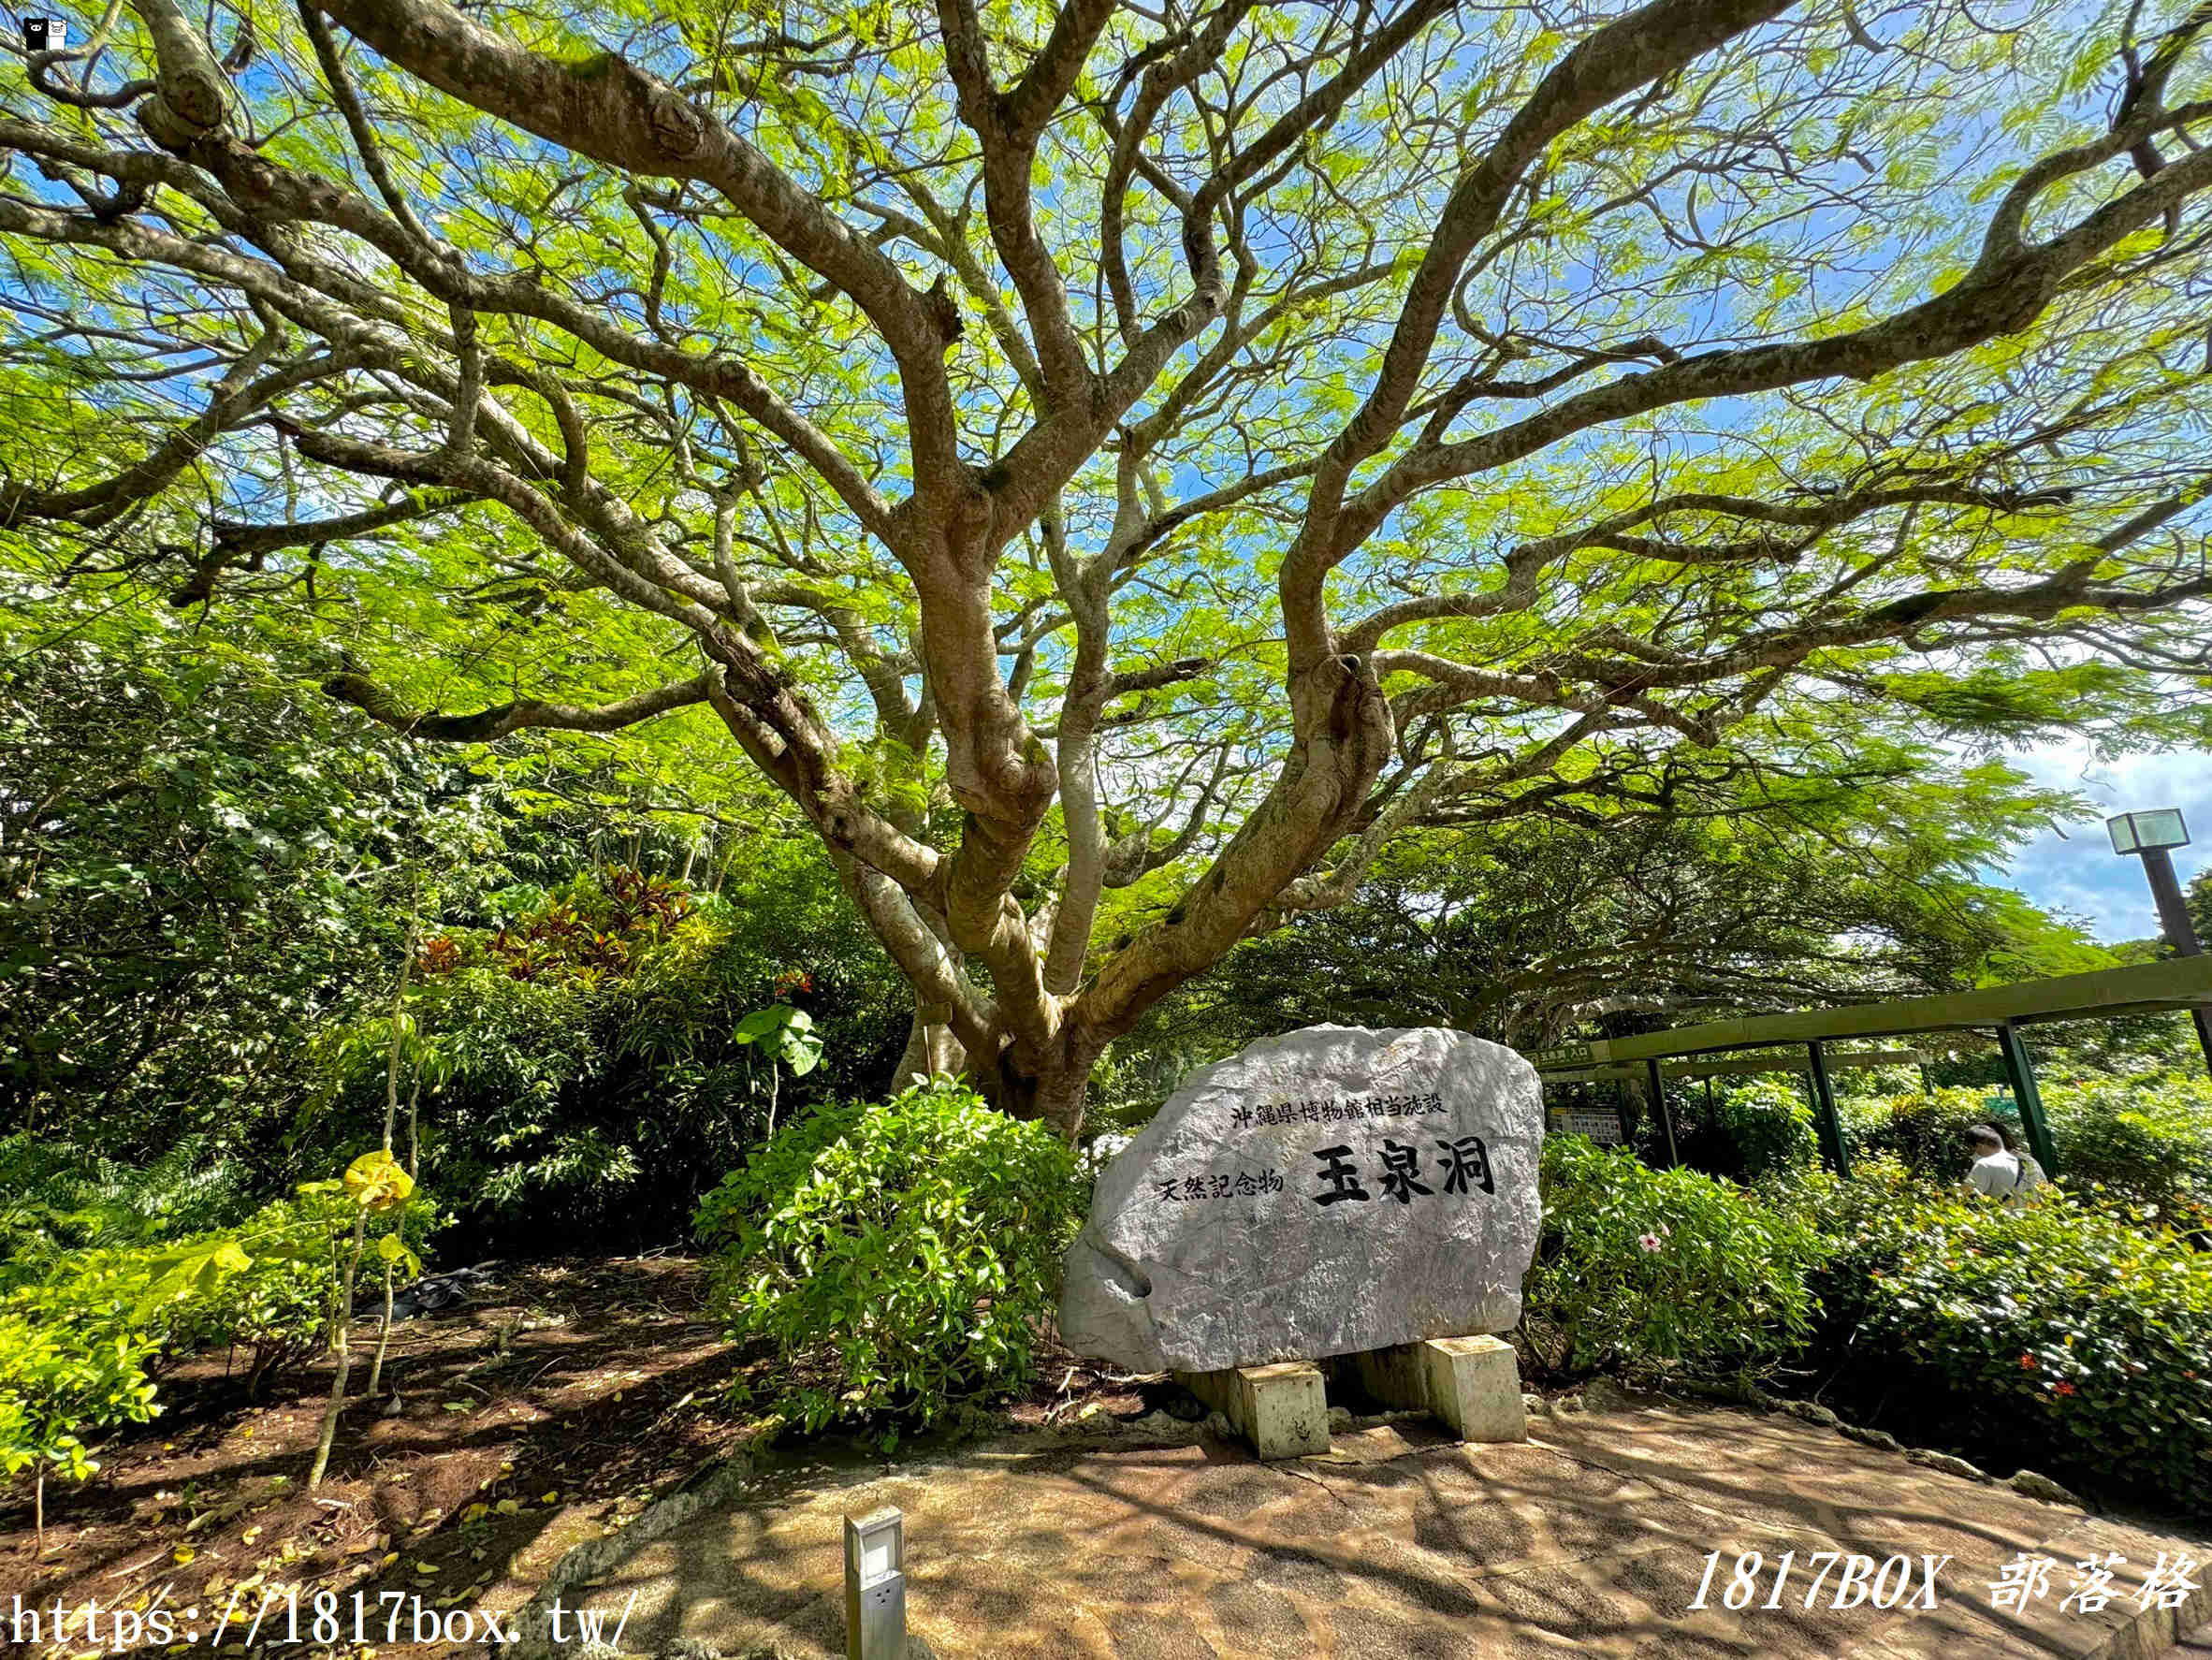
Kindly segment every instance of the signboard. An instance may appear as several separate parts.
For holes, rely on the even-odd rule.
[[[1533,1063],[1540,1068],[1555,1068],[1588,1065],[1593,1063],[1594,1056],[1591,1045],[1586,1042],[1568,1042],[1536,1050],[1532,1056]]]
[[[1319,1027],[1259,1041],[1232,1058],[1196,1071],[1099,1179],[1087,1222],[1066,1258],[1059,1330],[1067,1347],[1135,1372],[1211,1371],[1387,1348],[1433,1333],[1474,1334],[1508,1330],[1520,1319],[1520,1289],[1541,1225],[1537,1181],[1543,1122],[1537,1077],[1520,1054],[1456,1030]]]
[[[1550,1133],[1581,1136],[1600,1144],[1620,1144],[1625,1142],[1621,1119],[1617,1111],[1604,1110],[1552,1109],[1549,1114]]]

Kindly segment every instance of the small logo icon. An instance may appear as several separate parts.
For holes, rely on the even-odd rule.
[[[25,49],[29,53],[62,50],[65,42],[65,24],[62,20],[44,17],[29,16],[21,19]]]

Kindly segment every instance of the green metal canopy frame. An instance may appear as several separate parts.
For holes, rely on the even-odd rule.
[[[1807,1058],[1774,1070],[1810,1070],[1823,1153],[1838,1172],[1848,1174],[1848,1158],[1829,1076],[1828,1042],[1845,1039],[1888,1038],[1932,1032],[1986,1030],[1996,1035],[2033,1154],[2049,1172],[2058,1168],[2030,1056],[2018,1028],[2030,1024],[2191,1011],[2212,1002],[2212,955],[2182,958],[1964,992],[1782,1014],[1744,1017],[1623,1038],[1553,1046],[1531,1056],[1539,1072],[1563,1083],[1562,1074],[1621,1076],[1636,1062],[1646,1069],[1671,1154],[1674,1129],[1662,1087],[1665,1063],[1739,1049],[1801,1048]]]

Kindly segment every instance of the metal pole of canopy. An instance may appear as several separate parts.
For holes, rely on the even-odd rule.
[[[2055,1174],[2058,1169],[2051,1139],[2028,1051],[2015,1023],[2007,1022],[1998,1028],[1997,1037],[2015,1099],[2020,1112],[2030,1150],[2046,1173]]]
[[[1647,1061],[1649,1085],[1654,1107],[1665,1131],[1669,1167],[1677,1167],[1681,1163],[1672,1118],[1666,1098],[1661,1065],[1658,1059],[1652,1058]]]
[[[1848,1178],[1851,1173],[1847,1151],[1822,1042],[1814,1041],[1808,1045],[1812,1091],[1814,1104],[1816,1126],[1825,1159],[1840,1177]]]

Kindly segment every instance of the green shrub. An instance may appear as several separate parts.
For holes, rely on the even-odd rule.
[[[2101,1079],[2050,1085],[2045,1092],[2059,1168],[2070,1188],[2097,1183],[2143,1203],[2204,1212],[2212,1209],[2212,1080],[2171,1074]]]
[[[84,1438],[158,1413],[155,1380],[163,1367],[198,1349],[235,1345],[249,1350],[249,1376],[255,1385],[275,1367],[303,1359],[320,1347],[334,1305],[340,1250],[350,1249],[354,1220],[367,1212],[373,1237],[416,1237],[435,1212],[425,1199],[402,1205],[371,1204],[338,1181],[305,1185],[295,1199],[268,1205],[240,1226],[159,1244],[79,1249],[46,1257],[36,1274],[20,1273],[0,1289],[0,1475],[80,1479],[96,1468]]]
[[[1674,1134],[1673,1152],[1682,1165],[1705,1173],[1748,1184],[1783,1171],[1818,1162],[1819,1149],[1812,1111],[1800,1081],[1782,1075],[1761,1075],[1739,1080],[1723,1088],[1692,1084],[1669,1085],[1666,1094]],[[1666,1131],[1655,1114],[1645,1112],[1637,1123],[1632,1143],[1649,1164],[1671,1164]]]
[[[1868,1160],[1846,1185],[1824,1179],[1802,1189],[1835,1243],[1817,1277],[1838,1360],[1870,1385],[1917,1399],[1928,1420],[2027,1456],[2059,1461],[2125,1483],[2147,1485],[2201,1508],[2212,1485],[2212,1255],[2196,1251],[2147,1214],[2092,1208],[2059,1190],[2020,1214],[1916,1184],[1896,1161]]]
[[[2171,1073],[2042,1083],[2041,1093],[2054,1142],[2058,1177],[2078,1193],[2097,1183],[2137,1202],[2200,1212],[2212,1206],[2212,1083]],[[1977,1122],[1998,1122],[2024,1147],[2025,1130],[2011,1099],[1993,1109],[1984,1089],[1963,1087],[1855,1100],[1842,1108],[1846,1133],[1855,1156],[1890,1155],[1925,1181],[1944,1185],[1961,1180],[1969,1162],[1964,1132]]]
[[[72,1253],[53,1260],[42,1276],[15,1286],[0,1296],[0,1474],[11,1478],[28,1473],[36,1482],[41,1516],[45,1483],[51,1476],[80,1481],[98,1468],[85,1438],[130,1422],[143,1422],[159,1411],[153,1375],[167,1341],[155,1250],[108,1248]]]
[[[266,1205],[238,1228],[208,1231],[155,1245],[94,1248],[60,1254],[36,1277],[20,1282],[0,1296],[0,1308],[36,1312],[41,1319],[109,1335],[127,1332],[149,1343],[147,1369],[157,1374],[186,1356],[214,1347],[244,1347],[249,1352],[248,1375],[257,1383],[276,1367],[304,1359],[319,1346],[337,1280],[331,1242],[351,1230],[353,1211],[342,1198],[304,1191],[298,1199]]]
[[[2005,1129],[2016,1147],[2026,1148],[2024,1127],[2009,1102],[2000,1109],[1987,1106],[1988,1092],[1977,1087],[1954,1087],[1886,1097],[1871,1097],[1840,1102],[1839,1114],[1853,1158],[1893,1158],[1924,1183],[1961,1183],[1972,1161],[1965,1132],[1978,1123],[1994,1123]]]
[[[221,1152],[211,1137],[194,1134],[178,1137],[153,1163],[134,1168],[65,1142],[22,1132],[0,1138],[0,1287],[36,1275],[43,1265],[69,1249],[142,1243],[211,1230],[237,1221],[251,1209],[251,1173],[242,1162]]]
[[[497,928],[445,926],[423,942],[408,1001],[422,1039],[421,1163],[426,1181],[451,1200],[471,1251],[530,1250],[550,1227],[572,1244],[666,1242],[678,1236],[706,1192],[757,1146],[772,1122],[864,1093],[888,1073],[907,1038],[912,997],[851,911],[828,866],[758,850],[739,885],[714,896],[614,868],[575,878],[556,892],[512,889],[489,896]],[[381,1119],[389,1054],[388,1016],[381,1006],[326,1034],[317,1051],[324,1085],[303,1119],[316,1146],[335,1150]],[[745,1017],[769,1003],[806,1013],[822,1046],[821,1062],[802,1078],[785,1067],[772,1093],[774,1066],[743,1033]]]
[[[1807,1280],[1823,1246],[1812,1228],[1769,1209],[1731,1183],[1684,1169],[1653,1171],[1625,1150],[1607,1151],[1579,1138],[1552,1137],[1546,1142],[1541,1169],[1545,1218],[1536,1256],[1524,1286],[1523,1341],[1538,1369],[1558,1376],[1580,1376],[1620,1362],[1664,1362],[1703,1372],[1758,1375],[1768,1371],[1811,1333],[1815,1303]]]
[[[106,1332],[95,1326],[0,1310],[0,1475],[10,1478],[29,1471],[42,1483],[50,1474],[79,1481],[96,1469],[82,1436],[129,1422],[144,1421],[156,1413],[155,1388],[144,1370],[154,1345],[149,1336]]]
[[[354,1209],[342,1198],[305,1190],[295,1199],[269,1204],[228,1236],[240,1241],[247,1260],[242,1266],[231,1266],[210,1284],[193,1286],[164,1305],[153,1322],[162,1340],[161,1364],[166,1365],[185,1355],[218,1348],[243,1350],[249,1390],[257,1394],[270,1378],[307,1361],[322,1349],[340,1277],[334,1245],[351,1230]],[[418,1238],[432,1210],[426,1200],[397,1229],[408,1241]],[[226,1237],[219,1235],[184,1243],[186,1250]]]
[[[717,1255],[717,1290],[739,1334],[765,1337],[777,1347],[786,1382],[776,1407],[814,1429],[837,1419],[857,1421],[888,1417],[925,1426],[960,1400],[1018,1386],[1031,1375],[1036,1328],[1056,1304],[1060,1260],[1086,1204],[1071,1150],[1041,1124],[1017,1122],[986,1107],[970,1091],[938,1081],[877,1103],[824,1111],[784,1127],[702,1202],[694,1227]]]
[[[207,1144],[192,1137],[155,1164],[137,1171],[21,1135],[0,1141],[0,1176],[14,1174],[25,1183],[0,1214],[7,1254],[0,1261],[0,1307],[38,1307],[42,1318],[112,1334],[126,1330],[147,1337],[149,1371],[157,1373],[186,1355],[215,1347],[245,1350],[245,1373],[256,1391],[269,1376],[312,1356],[320,1346],[337,1280],[328,1241],[350,1230],[353,1212],[342,1198],[303,1189],[293,1199],[266,1204],[229,1229],[204,1226],[208,1215],[237,1211],[237,1165],[217,1159],[211,1172],[195,1176],[182,1156]],[[170,1272],[181,1262],[206,1260],[228,1242],[241,1247],[206,1284],[189,1284]],[[425,1199],[410,1206],[401,1225],[407,1243],[417,1247],[437,1217]],[[167,1275],[156,1305],[146,1302],[162,1275]]]
[[[1743,1178],[1754,1181],[1816,1163],[1820,1155],[1812,1110],[1794,1080],[1762,1076],[1729,1087],[1720,1097],[1718,1118],[1737,1147]]]

